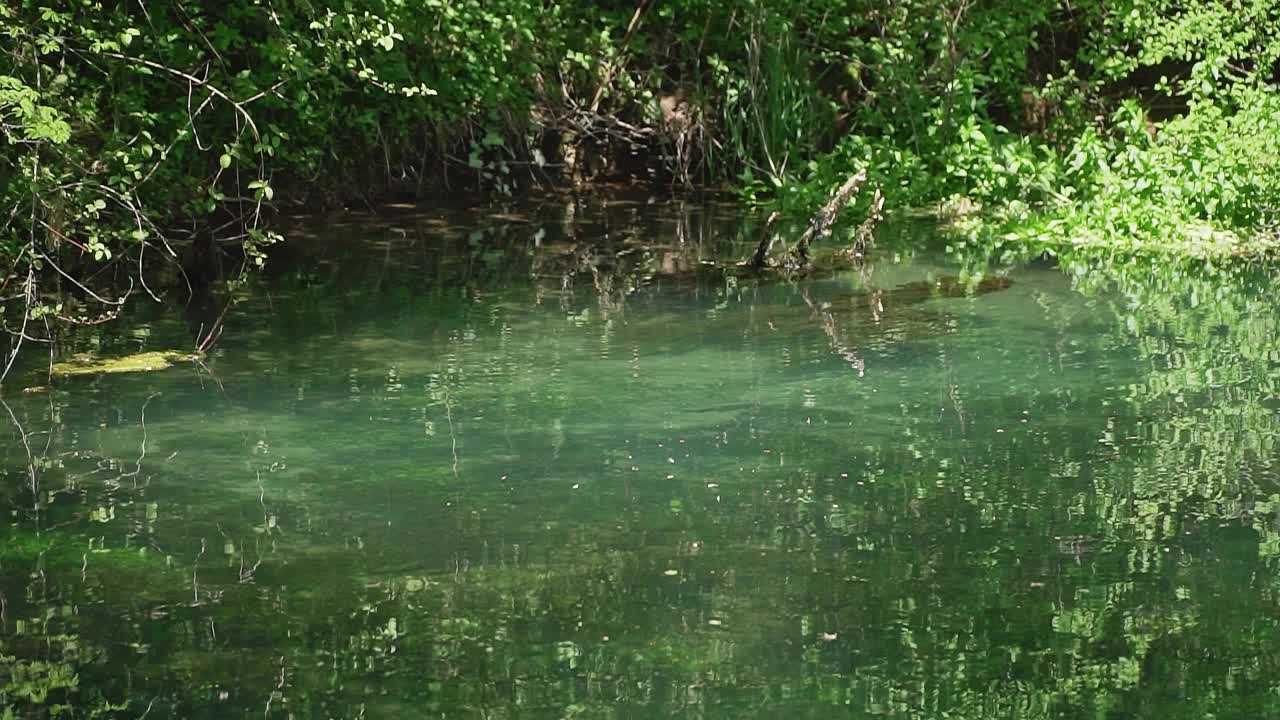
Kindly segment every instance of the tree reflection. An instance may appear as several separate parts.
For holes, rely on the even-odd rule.
[[[563,208],[493,221],[419,222],[375,250],[318,246],[310,268],[247,289],[210,364],[225,386],[203,388],[190,372],[88,381],[10,400],[3,497],[11,512],[1,556],[3,697],[16,715],[369,716],[433,712],[446,717],[693,716],[880,714],[913,718],[1044,718],[1095,715],[1266,716],[1276,685],[1276,559],[1280,551],[1280,491],[1274,466],[1280,329],[1270,268],[1068,257],[1060,265],[912,251],[920,236],[884,237],[877,260],[857,271],[820,273],[794,285],[723,272],[755,233],[715,212],[668,217],[631,206],[578,207],[566,227]],[[154,338],[186,332],[155,320]]]

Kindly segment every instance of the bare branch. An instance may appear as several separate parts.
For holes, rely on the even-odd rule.
[[[106,305],[118,307],[123,305],[128,296],[128,292],[121,298],[114,301],[106,299],[98,295],[59,267],[53,260],[43,253],[39,253],[39,256],[52,267],[55,271],[82,291],[96,300]],[[129,289],[132,290],[132,282]]]
[[[834,222],[839,213],[859,191],[868,177],[865,168],[846,180],[812,219],[809,227],[800,238],[794,251],[795,258],[800,267],[808,263],[808,249],[811,242],[827,237]]]
[[[35,288],[34,267],[28,264],[28,273],[24,288],[25,304],[23,310],[23,322],[15,345],[11,352],[3,372],[0,376],[0,384],[6,379],[21,349],[23,342],[27,339],[26,330],[30,317],[30,310],[35,298]]]
[[[246,123],[253,133],[255,140],[260,140],[261,136],[251,115],[245,108],[245,102],[236,101],[220,89],[204,80],[188,73],[144,58],[138,58],[114,52],[103,52],[102,55],[159,70],[184,79],[190,83],[202,87],[231,105],[244,119]],[[257,99],[261,94],[252,98]]]

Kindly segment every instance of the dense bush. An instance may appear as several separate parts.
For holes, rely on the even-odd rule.
[[[196,271],[228,251],[260,265],[264,248],[278,238],[267,230],[264,211],[286,199],[346,199],[390,193],[420,192],[448,183],[450,165],[498,190],[512,188],[510,159],[539,159],[539,124],[553,127],[559,107],[595,93],[601,64],[616,55],[617,18],[571,5],[547,7],[533,0],[352,1],[335,6],[303,0],[267,3],[194,0],[177,3],[127,3],[98,0],[52,3],[25,0],[0,6],[0,133],[0,294],[26,310],[6,317],[9,330],[31,336],[33,322],[90,322],[117,310],[124,287],[152,293],[143,271],[154,259]]]
[[[944,61],[960,92],[904,81],[898,97],[873,100],[854,110],[853,129],[831,153],[816,160],[780,202],[796,209],[811,207],[853,167],[865,166],[897,207],[940,204],[945,208],[983,209],[960,224],[971,236],[1037,242],[1050,247],[1066,243],[1198,253],[1251,252],[1275,244],[1275,214],[1280,205],[1280,118],[1276,83],[1280,57],[1280,4],[1267,0],[1194,6],[1157,0],[1132,0],[1121,3],[1082,2],[1041,15],[1023,15],[1017,28],[995,19],[1017,14],[1011,10],[956,15],[956,35],[967,39],[952,52],[932,55],[934,65]],[[926,78],[937,73],[925,51],[907,65],[911,74]],[[909,126],[892,110],[915,106]],[[916,24],[929,16],[923,3]]]
[[[92,321],[115,310],[123,287],[158,294],[142,273],[155,259],[194,270],[225,256],[260,263],[272,241],[264,212],[286,201],[345,202],[447,189],[507,193],[534,183],[573,183],[618,174],[680,184],[729,182],[747,198],[807,213],[848,175],[864,166],[893,209],[936,204],[987,211],[964,226],[974,234],[1037,240],[1235,247],[1267,236],[1280,195],[1276,76],[1280,55],[1280,1],[1191,4],[1162,0],[1082,1],[1042,4],[923,0],[749,0],[728,4],[697,0],[575,2],[571,0],[389,0],[126,3],[113,0],[15,1],[0,7],[0,295],[26,308],[6,318],[9,327]]]

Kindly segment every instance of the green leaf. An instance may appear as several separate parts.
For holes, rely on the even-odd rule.
[[[232,159],[230,155],[225,153],[220,156],[219,160],[219,164],[222,169],[227,169],[231,165]]]

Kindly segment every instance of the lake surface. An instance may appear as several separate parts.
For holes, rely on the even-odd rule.
[[[387,212],[297,222],[276,261],[241,287],[207,362],[154,373],[63,379],[44,392],[37,356],[3,395],[0,504],[6,509],[0,564],[0,703],[22,716],[194,718],[832,718],[1264,718],[1280,709],[1280,273],[1261,264],[1009,258],[942,239],[926,225],[888,226],[865,266],[791,282],[729,277],[706,262],[746,256],[760,225],[731,207],[554,198],[505,211]],[[181,311],[139,303],[119,324],[85,331],[69,348],[107,355],[190,347],[221,315],[223,297]]]

